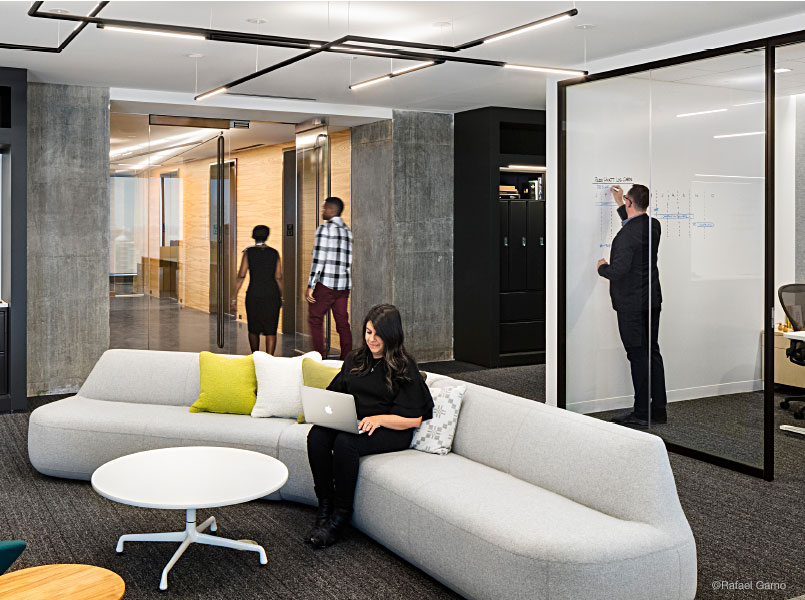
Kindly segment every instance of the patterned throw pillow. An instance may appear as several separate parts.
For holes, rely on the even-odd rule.
[[[425,452],[443,455],[448,454],[451,450],[463,397],[466,391],[466,385],[431,389],[434,403],[433,418],[423,422],[419,428],[415,430],[411,444],[411,448]]]

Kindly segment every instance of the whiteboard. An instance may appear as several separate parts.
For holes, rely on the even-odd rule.
[[[597,259],[609,257],[610,244],[622,225],[608,189],[615,182],[627,190],[632,182],[647,185],[651,191],[650,213],[663,226],[658,263],[663,295],[659,343],[665,362],[669,401],[758,389],[760,376],[760,333],[763,327],[764,179],[763,135],[715,139],[724,133],[763,130],[763,104],[733,108],[754,95],[725,88],[657,81],[631,76],[568,87],[566,108],[567,176],[566,299],[567,405],[574,410],[588,412],[632,405],[633,395],[629,366],[618,334],[616,317],[609,298],[609,282],[596,274]],[[677,115],[728,105],[731,110],[688,118]]]

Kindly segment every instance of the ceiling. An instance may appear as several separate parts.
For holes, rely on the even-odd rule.
[[[568,21],[464,51],[465,56],[516,63],[560,67],[583,67],[586,58],[590,61],[716,32],[804,13],[804,2],[606,2],[386,2],[305,2],[301,1],[251,2],[136,2],[112,1],[99,16],[106,17],[327,40],[349,33],[376,37],[455,45],[577,7],[580,14]],[[196,94],[300,53],[296,50],[199,40],[185,40],[106,31],[89,26],[60,54],[0,50],[0,65],[27,68],[33,81],[131,88]],[[453,112],[491,105],[531,108],[544,108],[544,75],[485,66],[448,63],[359,90],[349,90],[349,84],[390,72],[390,59],[322,53],[233,89],[239,93],[309,98],[328,103]],[[27,17],[30,2],[0,1],[0,39],[8,43],[55,45],[74,27],[70,23]],[[51,0],[42,5],[44,11],[60,8],[87,15],[96,2]],[[246,20],[255,17],[267,20],[265,24],[253,24]],[[581,24],[595,25],[589,30],[578,29]],[[203,54],[203,58],[188,58],[189,54]],[[691,72],[691,78],[708,74]]]

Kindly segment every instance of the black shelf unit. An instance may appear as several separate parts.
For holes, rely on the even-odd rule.
[[[545,166],[545,111],[490,107],[455,114],[454,126],[455,158],[454,240],[454,359],[489,367],[494,367],[545,363],[545,172],[524,171],[516,166]],[[500,185],[515,186],[521,194],[508,200],[500,197]],[[536,182],[531,191],[523,192],[529,181]],[[516,169],[500,171],[512,165]]]

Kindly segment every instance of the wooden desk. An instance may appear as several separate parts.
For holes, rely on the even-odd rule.
[[[774,331],[774,379],[775,383],[789,386],[805,388],[805,368],[790,362],[786,355],[786,349],[789,348],[791,339],[803,339],[805,342],[805,332],[786,332]]]
[[[125,591],[125,584],[122,578],[112,571],[91,565],[69,564],[57,564],[26,568],[0,576],[0,597],[4,600],[121,600]]]

